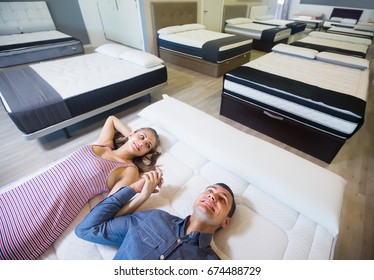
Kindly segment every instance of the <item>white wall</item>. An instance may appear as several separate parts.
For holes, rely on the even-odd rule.
[[[296,13],[302,11],[313,11],[322,12],[324,15],[325,19],[329,18],[334,7],[332,6],[318,5],[300,4],[300,0],[292,0],[291,3],[289,15],[291,16]],[[370,18],[374,18],[374,10],[372,9],[364,9],[364,11],[360,19],[362,21],[366,21]],[[347,8],[352,9],[351,6]],[[340,7],[342,8],[346,8],[348,7]],[[373,0],[369,0],[367,1],[371,1]]]
[[[90,45],[94,48],[106,43],[109,42],[105,37],[98,8],[97,5],[97,1],[89,0],[78,0],[82,15],[86,28],[90,42]]]

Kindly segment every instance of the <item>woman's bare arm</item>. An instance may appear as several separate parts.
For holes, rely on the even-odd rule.
[[[98,143],[103,144],[112,144],[115,132],[117,131],[119,132],[126,137],[130,135],[132,131],[133,130],[129,127],[123,122],[121,120],[114,116],[109,116],[104,124],[98,139]]]
[[[119,216],[133,213],[139,207],[149,198],[152,193],[158,192],[157,187],[161,187],[162,181],[163,181],[162,176],[162,172],[160,169],[156,169],[156,170],[145,173],[141,179],[134,183],[129,186],[136,192],[136,193],[140,193],[130,201],[117,212],[116,216]]]

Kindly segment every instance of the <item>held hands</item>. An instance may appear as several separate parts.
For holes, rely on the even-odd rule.
[[[144,174],[141,179],[129,186],[137,193],[141,193],[139,194],[147,199],[152,193],[157,193],[162,186],[163,180],[163,174],[161,170],[162,169],[156,168],[155,170],[148,172],[144,173]]]

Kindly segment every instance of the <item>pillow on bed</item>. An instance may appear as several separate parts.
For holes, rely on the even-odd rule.
[[[364,70],[369,68],[369,61],[366,59],[355,57],[333,53],[325,52],[321,52],[316,55],[317,60],[330,63],[347,67],[361,69],[359,70]]]
[[[167,35],[176,33],[185,31],[183,27],[184,26],[178,25],[174,25],[176,26],[170,26],[162,28],[157,31],[158,34],[163,35]]]
[[[130,51],[132,49],[126,46],[118,44],[109,43],[98,47],[98,48],[95,49],[96,52],[118,59],[122,53]]]
[[[317,19],[315,17],[311,16],[294,16],[294,18],[299,19],[308,20],[312,20]]]
[[[281,53],[299,57],[310,59],[314,59],[318,53],[318,51],[316,50],[305,48],[289,45],[281,43],[279,43],[272,48],[272,52],[273,51],[277,53]]]
[[[196,23],[192,23],[190,24],[185,24],[181,26],[181,29],[184,31],[189,31],[203,29],[207,28],[204,26],[206,25]]]
[[[234,24],[232,25],[238,24],[251,23],[252,21],[251,19],[247,18],[243,18],[239,17],[241,18],[237,18],[227,19],[226,22],[228,24]]]
[[[144,52],[139,50],[131,49],[131,50],[124,52],[120,55],[120,59],[124,60],[131,63],[141,66],[145,68],[149,68],[157,66],[163,63],[164,61],[158,57],[154,55],[147,52]]]
[[[335,22],[339,22],[340,23],[343,19],[344,18],[338,17],[332,17],[328,20]]]
[[[324,13],[319,12],[309,11],[304,11],[294,14],[294,18],[295,16],[297,17],[301,17],[303,16],[310,17],[310,19],[313,19],[322,18],[323,14]]]
[[[19,34],[21,33],[21,30],[16,26],[10,26],[4,25],[0,25],[0,35],[4,35]]]
[[[194,30],[205,29],[205,25],[200,24],[196,23],[192,23],[190,24],[178,25],[166,27],[163,28],[158,30],[157,33],[161,35],[167,35],[176,33],[181,32],[190,31]]]
[[[270,15],[265,15],[261,16],[255,17],[255,20],[261,21],[274,19],[274,16]]]
[[[357,21],[356,19],[345,18],[339,23],[343,24],[347,24],[354,25],[358,22]]]

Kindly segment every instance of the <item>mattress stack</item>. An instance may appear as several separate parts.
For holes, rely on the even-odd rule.
[[[356,133],[364,122],[369,80],[369,61],[365,59],[290,45],[279,44],[273,48],[273,52],[256,59],[230,72],[225,75],[222,97],[221,114],[234,119],[327,162],[331,162],[345,141]],[[316,143],[327,148],[320,151],[315,150]],[[332,139],[336,139],[337,144],[329,143]],[[297,139],[303,139],[304,143],[299,143]],[[328,138],[320,142],[319,138]],[[322,136],[316,136],[314,132]],[[250,114],[256,111],[255,115]]]

